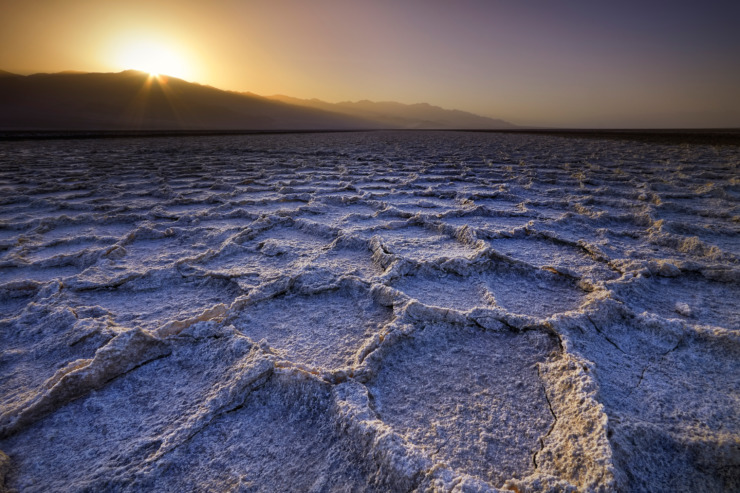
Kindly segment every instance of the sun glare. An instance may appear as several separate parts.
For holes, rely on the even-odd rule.
[[[141,41],[136,41],[123,44],[119,52],[118,63],[122,69],[134,69],[149,73],[152,76],[166,75],[179,78],[187,79],[191,78],[190,67],[184,58],[175,50],[167,46],[160,44]]]

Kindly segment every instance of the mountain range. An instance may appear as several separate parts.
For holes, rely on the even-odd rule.
[[[514,125],[502,120],[489,118],[458,110],[447,110],[427,103],[409,104],[394,102],[375,102],[367,100],[352,102],[329,103],[316,99],[300,99],[282,95],[269,96],[269,99],[300,106],[313,108],[352,116],[379,123],[386,128],[427,129],[515,129]]]
[[[118,73],[90,73],[68,72],[22,76],[0,70],[0,131],[42,131],[209,130],[249,131],[254,130],[338,130],[422,128],[427,129],[506,129],[515,127],[506,122],[456,110],[447,110],[424,103],[408,105],[394,102],[373,102],[369,101],[330,103],[317,100],[305,100],[283,96],[264,97],[253,94],[227,91],[166,76],[154,77],[142,72],[129,70]]]

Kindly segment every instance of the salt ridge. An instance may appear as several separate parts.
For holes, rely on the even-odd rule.
[[[0,467],[8,487],[24,491],[72,490],[385,491],[601,491],[624,490],[723,491],[740,488],[740,421],[737,414],[740,350],[740,272],[738,148],[517,135],[385,132],[372,133],[57,141],[0,143],[0,372]]]

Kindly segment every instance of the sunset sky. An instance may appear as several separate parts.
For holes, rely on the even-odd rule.
[[[113,72],[131,68],[163,73],[224,89],[319,99],[332,102],[363,99],[429,103],[499,118],[521,125],[571,127],[740,127],[740,1],[600,1],[282,0],[125,0],[6,0],[0,3],[0,69],[16,73],[55,72],[66,70]]]

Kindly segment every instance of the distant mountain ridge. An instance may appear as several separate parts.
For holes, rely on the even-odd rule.
[[[0,131],[43,131],[196,130],[265,130],[361,130],[407,128],[476,129],[513,128],[510,124],[460,111],[443,109],[425,104],[377,103],[368,102],[306,104],[305,100],[286,97],[272,98],[223,90],[166,76],[152,77],[142,72],[129,70],[118,73],[90,73],[68,72],[22,76],[0,70]]]
[[[365,100],[350,102],[329,103],[316,99],[300,99],[282,95],[276,95],[268,98],[291,104],[344,114],[377,122],[389,128],[420,129],[513,129],[517,126],[503,120],[490,118],[459,110],[450,110],[424,103],[406,104],[395,102],[376,102]]]
[[[204,86],[171,77],[152,78],[147,74],[136,71],[126,71],[118,73],[82,73],[38,74],[26,76],[0,76],[0,130],[281,130],[350,129],[376,128],[369,122],[339,114],[301,107]]]

